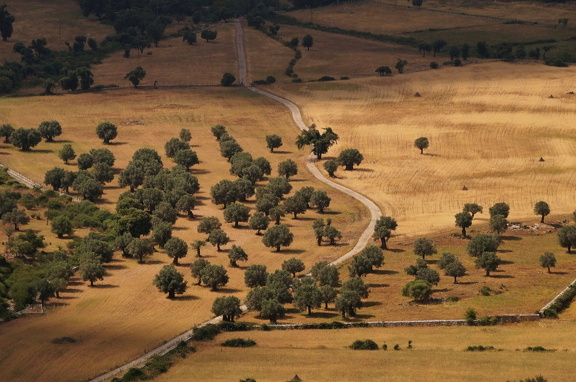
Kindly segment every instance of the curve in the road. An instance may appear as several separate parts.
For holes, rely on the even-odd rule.
[[[358,200],[370,210],[371,218],[370,223],[362,234],[354,247],[348,252],[331,263],[335,265],[347,260],[359,252],[368,244],[374,230],[375,223],[382,214],[379,208],[370,200],[364,196],[348,188],[334,182],[328,179],[316,168],[314,156],[311,154],[307,159],[306,166],[315,178],[332,187]],[[285,105],[291,112],[294,121],[300,130],[304,130],[308,129],[303,120],[299,108],[293,103],[283,98],[256,88],[245,85],[247,81],[246,58],[243,41],[243,30],[240,20],[235,20],[236,32],[236,43],[238,58],[239,82],[248,89]],[[187,341],[192,337],[193,328],[168,341],[164,344],[150,351],[138,358],[124,365],[118,367],[89,381],[90,382],[103,382],[131,368],[143,364],[154,355],[161,354],[165,354],[176,347],[182,341]],[[221,321],[221,317],[216,317],[197,326],[199,327]],[[245,306],[242,306],[243,310],[247,310]]]

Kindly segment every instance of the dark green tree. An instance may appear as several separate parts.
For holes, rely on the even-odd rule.
[[[305,213],[306,209],[306,204],[305,200],[301,197],[295,195],[287,198],[284,203],[284,208],[287,213],[292,213],[294,219],[297,219],[298,215]]]
[[[223,321],[228,322],[234,322],[235,318],[240,316],[242,314],[242,310],[240,308],[240,300],[235,296],[223,296],[215,299],[211,309],[213,313],[217,316],[222,316]]]
[[[1,125],[0,126],[0,137],[4,137],[4,143],[10,143],[10,137],[11,135],[15,130],[13,126],[9,124],[3,124]]]
[[[291,159],[287,159],[287,160],[280,162],[278,166],[278,172],[280,176],[283,176],[287,178],[285,179],[289,179],[290,177],[298,174],[298,165]]]
[[[505,218],[507,218],[509,214],[510,209],[509,205],[503,202],[500,202],[493,205],[493,206],[489,208],[489,212],[490,216],[498,215],[502,215]]]
[[[396,64],[395,65],[395,70],[396,68],[401,75],[404,71],[404,67],[408,64],[408,61],[399,58]]]
[[[541,216],[541,223],[544,223],[545,216],[549,215],[550,213],[550,209],[549,204],[543,201],[540,201],[535,204],[534,209],[534,213]]]
[[[322,302],[323,302],[321,290],[313,283],[307,283],[303,282],[295,291],[294,300],[294,306],[301,311],[307,310],[308,315],[312,315],[312,308],[320,308]]]
[[[312,276],[321,286],[326,285],[333,287],[338,286],[340,282],[339,277],[339,273],[338,268],[334,265],[329,265],[326,261],[322,261],[317,263],[311,268],[311,272]]]
[[[309,34],[308,34],[303,37],[302,44],[303,47],[307,48],[308,51],[311,47],[312,47],[314,42],[313,40],[313,36],[312,36]]]
[[[67,216],[59,215],[54,218],[51,223],[51,232],[55,233],[59,239],[65,235],[69,235],[67,236],[73,235],[74,231],[71,220]]]
[[[465,212],[470,213],[473,219],[475,215],[477,213],[482,213],[483,211],[483,207],[475,203],[467,203],[464,205],[463,212]]]
[[[296,144],[299,149],[301,149],[305,146],[312,145],[312,153],[320,160],[323,154],[327,153],[328,149],[337,142],[339,138],[337,134],[329,127],[325,128],[323,133],[316,129],[316,125],[311,125],[309,129],[304,131],[297,137]]]
[[[271,134],[273,135],[267,135],[266,138],[267,148],[270,149],[270,152],[274,152],[274,149],[277,148],[281,147],[283,145],[282,138],[275,134]]]
[[[278,318],[281,318],[285,316],[285,309],[283,305],[275,299],[267,299],[262,301],[262,304],[260,314],[261,318],[268,318],[272,324],[276,324]]]
[[[576,247],[576,226],[564,226],[557,232],[558,239],[560,246],[568,249],[568,253],[572,253],[571,250],[572,247]]]
[[[201,272],[201,276],[202,282],[206,285],[210,286],[212,290],[217,290],[218,286],[223,286],[227,284],[229,280],[226,269],[220,265],[213,265],[209,264],[203,268]]]
[[[428,256],[435,254],[437,251],[432,241],[426,238],[419,238],[414,241],[414,253],[419,256],[421,256],[425,261],[425,257]]]
[[[246,270],[244,276],[245,283],[247,287],[252,288],[259,286],[265,286],[267,281],[268,274],[266,266],[262,265],[250,265]]]
[[[179,259],[187,256],[188,251],[188,247],[187,243],[183,240],[177,237],[171,237],[166,243],[164,247],[166,253],[169,257],[173,259],[173,264],[178,266],[178,261]]]
[[[230,240],[228,236],[223,230],[219,229],[215,229],[210,232],[210,233],[207,241],[214,246],[217,247],[217,251],[221,252],[221,246],[227,244]]]
[[[358,150],[353,148],[349,148],[341,152],[336,160],[340,165],[345,166],[345,170],[352,171],[354,165],[360,165],[364,158],[362,154]]]
[[[354,290],[342,290],[340,295],[335,299],[335,309],[341,313],[343,319],[347,316],[356,316],[356,310],[362,307],[363,305],[360,294]]]
[[[72,160],[76,158],[76,156],[75,152],[70,144],[65,144],[62,149],[58,152],[58,157],[63,160],[65,164],[68,164],[68,161]]]
[[[438,267],[441,269],[445,269],[448,265],[449,264],[457,260],[457,259],[454,254],[446,252],[440,256],[440,257],[437,263]]]
[[[471,214],[467,212],[460,212],[455,215],[455,224],[456,226],[461,228],[462,230],[462,237],[465,238],[467,237],[466,232],[466,228],[470,227],[472,224],[472,220],[473,218]]]
[[[217,35],[217,31],[209,30],[209,29],[202,30],[200,37],[208,42],[212,40],[216,39]]]
[[[228,205],[237,201],[238,199],[238,191],[233,182],[229,180],[225,179],[212,186],[210,190],[211,197],[214,204],[223,204],[225,209]]]
[[[199,160],[196,152],[192,150],[188,149],[184,149],[176,152],[175,157],[174,155],[174,160],[177,164],[182,166],[188,170],[194,165],[199,164]]]
[[[124,78],[129,80],[136,89],[140,83],[145,77],[147,73],[146,72],[142,67],[138,66],[133,70],[127,73]]]
[[[103,195],[103,185],[86,172],[80,172],[72,184],[72,188],[85,200],[94,201]]]
[[[216,229],[220,229],[222,225],[216,217],[212,216],[208,217],[202,218],[197,228],[198,233],[203,233],[210,234],[212,231]]]
[[[435,40],[432,44],[433,57],[436,57],[436,53],[440,52],[447,44],[446,41],[442,40]]]
[[[171,299],[175,298],[175,294],[182,294],[186,291],[187,287],[187,283],[184,279],[183,275],[179,272],[176,269],[173,265],[165,265],[155,277],[153,283],[158,289],[160,291],[164,293],[169,293],[167,298]]]
[[[207,260],[203,259],[197,259],[197,260],[193,262],[190,266],[191,272],[192,277],[198,278],[197,285],[201,285],[202,279],[202,270],[210,264]]]
[[[29,151],[31,147],[35,147],[42,140],[42,136],[38,130],[33,128],[27,129],[23,128],[19,128],[12,133],[10,137],[10,141],[14,146],[19,148],[23,151]]]
[[[59,122],[54,120],[44,121],[39,124],[38,130],[43,138],[45,138],[47,142],[53,142],[53,138],[62,134],[62,128]]]
[[[478,234],[469,241],[467,248],[467,252],[472,256],[476,257],[480,256],[484,252],[496,252],[500,244],[500,240],[497,236],[486,234]],[[575,240],[576,238],[576,226],[575,228]]]
[[[246,261],[248,260],[248,256],[242,247],[234,245],[232,245],[232,246],[228,253],[228,257],[230,261],[230,266],[233,267],[238,267],[237,261]]]
[[[227,72],[225,73],[224,73],[220,83],[223,86],[230,86],[236,81],[236,77],[232,74],[228,72]]]
[[[402,295],[406,297],[410,297],[417,301],[424,301],[429,299],[433,291],[431,284],[424,280],[415,280],[407,283],[404,287],[402,291]]]
[[[174,158],[177,152],[181,150],[189,149],[190,147],[188,143],[177,138],[172,138],[164,145],[166,156],[170,158]]]
[[[154,253],[154,248],[152,240],[147,238],[142,239],[138,238],[134,238],[134,239],[130,241],[126,248],[126,252],[132,257],[136,258],[140,264],[144,263],[144,258],[149,256]]]
[[[278,253],[282,246],[288,246],[292,243],[294,236],[286,225],[282,224],[268,228],[264,234],[262,241],[265,246],[275,248]]]
[[[360,254],[353,257],[352,261],[348,268],[349,268],[350,276],[355,278],[356,276],[361,277],[365,276],[373,271],[373,266],[371,261],[365,254]]]
[[[546,268],[547,268],[549,274],[550,273],[551,273],[550,267],[555,267],[556,263],[556,259],[553,253],[551,252],[545,252],[539,259],[541,267]]]
[[[90,154],[86,153],[83,153],[78,156],[77,163],[79,170],[87,170],[91,168],[93,166],[94,162],[93,158]]]
[[[265,230],[269,227],[270,219],[262,212],[257,212],[253,214],[252,215],[249,220],[249,227],[252,229],[257,231],[255,235],[259,235],[261,234],[261,230]]]
[[[421,154],[423,154],[424,149],[428,148],[429,147],[429,143],[428,138],[424,137],[418,137],[414,142],[414,147],[418,148],[419,149]]]
[[[374,71],[376,72],[381,76],[391,75],[392,73],[392,71],[389,66],[380,66]]]
[[[454,284],[458,283],[457,282],[457,278],[465,276],[466,272],[466,268],[464,266],[460,261],[456,259],[457,260],[451,261],[453,262],[448,263],[444,269],[445,271],[445,275],[450,277],[454,277]]]
[[[338,163],[336,160],[332,160],[332,159],[326,161],[323,166],[325,170],[326,170],[330,177],[335,177],[335,173],[338,168]]]
[[[19,231],[19,226],[21,225],[28,224],[31,218],[26,214],[25,210],[21,209],[14,208],[12,211],[2,214],[2,220],[4,224],[12,224],[15,231]]]
[[[196,251],[196,257],[202,257],[201,254],[201,248],[206,245],[206,241],[202,240],[194,240],[194,241],[190,243],[191,248]]]
[[[486,276],[489,276],[491,272],[496,270],[501,262],[498,256],[493,252],[484,252],[476,259],[475,264],[476,268],[482,268],[486,271]]]
[[[218,124],[211,127],[211,131],[212,133],[216,138],[219,141],[222,136],[222,135],[226,134],[226,130],[225,126],[221,125],[222,124]]]
[[[109,122],[102,122],[97,126],[96,131],[97,136],[101,139],[102,139],[104,144],[109,144],[111,140],[115,139],[116,138],[118,133],[117,128],[115,125]]]
[[[95,180],[103,184],[112,182],[114,178],[114,170],[108,164],[104,163],[96,163],[93,167],[92,172],[94,176]]]
[[[381,241],[381,249],[387,249],[387,242],[391,236],[391,232],[397,229],[397,223],[395,219],[391,217],[387,216],[381,216],[376,222],[374,230],[373,239]]]
[[[508,222],[506,218],[502,215],[497,214],[495,215],[491,215],[489,222],[490,229],[498,234],[502,234],[506,230],[508,226]]]
[[[312,193],[310,200],[310,203],[313,207],[318,208],[318,212],[320,213],[324,213],[324,209],[330,206],[331,199],[325,191],[321,190],[317,190]]]
[[[88,257],[80,262],[79,271],[80,275],[84,281],[90,281],[90,286],[93,286],[95,281],[99,280],[103,280],[104,276],[106,275],[106,271],[102,264],[99,260],[92,258]]]
[[[172,236],[172,225],[168,222],[159,219],[152,222],[152,234],[151,238],[160,248],[164,248],[166,243]]]
[[[331,225],[327,225],[324,229],[324,231],[323,235],[327,237],[329,240],[329,244],[331,245],[335,245],[337,239],[341,239],[342,235],[341,232]]]
[[[328,305],[330,302],[334,302],[338,294],[335,288],[334,288],[329,285],[323,285],[319,287],[319,289],[322,297],[321,299],[325,304],[325,309],[328,309]]]
[[[232,203],[227,206],[224,211],[224,217],[226,222],[229,223],[234,222],[234,227],[238,227],[240,222],[248,222],[250,215],[250,208],[240,203]]]
[[[8,12],[6,3],[5,5],[0,5],[0,35],[3,41],[7,41],[7,39],[11,37],[13,32],[13,24],[15,20],[14,16]]]
[[[304,263],[300,259],[296,258],[292,258],[285,260],[282,264],[282,269],[292,274],[292,277],[296,278],[296,273],[298,273],[304,271],[305,267]]]

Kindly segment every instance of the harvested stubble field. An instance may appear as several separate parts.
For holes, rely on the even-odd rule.
[[[464,203],[478,203],[486,209],[496,202],[506,201],[511,207],[510,222],[533,218],[533,204],[542,199],[549,203],[554,213],[569,213],[574,210],[573,190],[576,180],[574,173],[576,149],[570,117],[576,109],[576,100],[570,92],[575,85],[568,80],[576,71],[572,68],[553,68],[535,64],[517,65],[502,63],[488,63],[460,68],[452,68],[379,78],[362,79],[343,82],[277,86],[274,90],[301,105],[306,123],[332,127],[340,136],[340,142],[331,149],[326,159],[336,157],[341,150],[350,147],[358,148],[364,155],[365,161],[354,171],[339,171],[337,181],[352,187],[373,199],[387,215],[395,217],[399,222],[397,233],[401,235],[415,235],[454,227],[454,214],[460,211]],[[430,147],[423,156],[413,146],[414,139],[421,136],[429,137]],[[478,221],[488,221],[486,211]]]
[[[49,48],[55,50],[66,50],[65,42],[73,42],[75,36],[82,35],[100,42],[104,37],[113,33],[112,26],[99,23],[92,19],[83,18],[77,0],[46,1],[42,0],[11,0],[8,4],[8,10],[16,19],[13,25],[14,29],[12,37],[6,42],[0,41],[0,63],[7,61],[20,61],[20,55],[12,52],[14,44],[20,42],[28,46],[33,39],[46,38]]]
[[[550,381],[573,381],[573,355],[576,348],[570,336],[565,335],[574,331],[574,322],[545,322],[493,327],[415,327],[326,330],[294,330],[265,332],[261,331],[221,334],[211,343],[193,343],[199,350],[174,366],[158,381],[188,381],[192,378],[196,381],[234,381],[249,377],[259,381],[282,381],[293,378],[296,373],[303,381],[462,381],[515,380],[542,375]],[[372,339],[381,347],[385,342],[389,350],[355,351],[348,348],[357,339]],[[254,339],[257,343],[256,347],[241,349],[229,348],[219,346],[224,340],[238,337]],[[479,352],[466,352],[467,346],[492,346],[498,350]],[[522,350],[536,346],[541,346],[547,349],[557,349],[552,352],[527,352]],[[401,351],[393,351],[394,344],[400,344]],[[408,340],[412,340],[413,349],[407,349]]]
[[[224,72],[229,72],[237,76],[237,60],[234,43],[234,25],[223,23],[213,27],[218,34],[217,38],[209,43],[201,39],[198,33],[198,40],[196,44],[190,45],[183,41],[181,37],[170,38],[160,41],[159,46],[145,49],[143,54],[139,54],[136,49],[132,50],[130,58],[124,58],[122,51],[116,52],[93,69],[95,85],[109,85],[132,86],[124,76],[136,67],[141,66],[146,72],[146,76],[141,83],[142,86],[153,86],[156,80],[158,86],[199,84],[218,85]],[[183,28],[186,24],[181,24],[179,28]]]
[[[573,5],[549,6],[539,2],[494,2],[474,1],[470,2],[452,1],[426,1],[420,10],[413,7],[395,6],[395,2],[385,1],[377,1],[358,4],[346,4],[310,10],[300,10],[287,13],[302,22],[312,22],[319,25],[395,36],[412,37],[419,41],[428,42],[443,38],[449,45],[467,43],[473,47],[481,40],[491,44],[497,44],[503,42],[527,43],[541,41],[540,43],[527,46],[531,49],[551,43],[542,41],[547,40],[566,41],[573,48],[572,38],[576,33],[569,21],[568,28],[559,27],[558,18],[568,18],[573,21],[576,11]],[[548,59],[571,49],[557,49],[547,54]],[[530,24],[504,23],[512,19],[538,23]],[[445,58],[447,53],[443,52],[440,56]],[[318,31],[310,31],[314,35]]]
[[[367,221],[366,211],[353,200],[325,187],[322,183],[314,181],[304,169],[305,151],[298,151],[293,143],[298,132],[292,124],[287,111],[273,102],[244,89],[194,88],[193,89],[121,90],[89,94],[5,99],[0,105],[5,121],[18,126],[36,126],[43,119],[57,119],[62,123],[64,133],[52,144],[43,142],[27,154],[7,145],[1,145],[3,163],[41,183],[45,171],[55,166],[65,167],[56,154],[64,143],[71,143],[78,154],[103,145],[95,135],[95,126],[104,119],[118,124],[119,136],[109,147],[117,158],[115,168],[119,170],[125,166],[135,150],[141,147],[155,148],[163,157],[165,167],[172,167],[172,161],[164,157],[164,143],[177,135],[181,128],[190,128],[193,137],[191,143],[202,162],[191,170],[199,179],[201,187],[198,197],[201,203],[194,212],[199,217],[216,215],[223,221],[221,206],[214,206],[210,200],[209,190],[211,185],[224,178],[233,179],[228,173],[229,165],[219,154],[218,146],[209,127],[222,122],[241,145],[255,157],[264,156],[270,160],[275,175],[278,162],[292,157],[299,164],[300,172],[292,182],[294,190],[310,185],[327,191],[332,198],[332,205],[323,216],[311,210],[298,219],[284,218],[296,237],[292,246],[278,254],[265,247],[244,222],[238,230],[225,223],[224,228],[232,240],[220,254],[210,246],[203,249],[203,254],[212,263],[226,265],[231,282],[218,292],[210,292],[208,288],[195,286],[187,267],[194,259],[192,252],[181,261],[180,270],[188,281],[189,289],[183,296],[171,302],[151,284],[154,276],[170,259],[161,251],[139,266],[135,260],[119,258],[107,267],[110,275],[90,289],[77,279],[61,300],[51,300],[46,316],[15,320],[1,326],[0,347],[4,349],[0,361],[0,380],[82,380],[138,356],[147,350],[211,317],[210,308],[215,297],[233,293],[242,299],[246,292],[242,271],[250,264],[266,264],[269,270],[278,269],[283,261],[294,256],[303,260],[308,268],[317,260],[333,260],[351,248]],[[331,217],[344,236],[337,246],[316,247],[310,223],[317,217]],[[199,219],[188,220],[181,216],[174,227],[174,234],[188,242],[205,237],[195,232]],[[243,246],[250,259],[239,268],[229,268],[226,253],[231,244]],[[116,179],[106,190],[101,206],[112,211],[119,194],[128,189],[119,189]],[[286,144],[276,153],[270,154],[265,146],[265,134],[280,134]],[[51,344],[52,339],[69,336],[79,340],[74,344]],[[50,241],[55,235],[41,230]],[[254,200],[250,197],[248,204],[254,210]],[[73,161],[67,168],[76,169]]]

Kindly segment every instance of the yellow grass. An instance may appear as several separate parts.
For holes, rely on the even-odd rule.
[[[409,380],[458,381],[516,380],[542,375],[552,381],[568,381],[573,379],[573,354],[576,349],[572,340],[565,334],[574,331],[574,322],[544,322],[510,326],[486,327],[413,327],[333,330],[310,330],[234,333],[226,333],[218,336],[213,343],[194,343],[200,350],[174,366],[158,381],[187,381],[193,376],[194,381],[228,381],[251,377],[258,381],[279,380],[288,380],[296,374],[304,381],[405,381]],[[355,339],[373,339],[380,346],[385,342],[388,346],[388,351],[354,351],[347,348]],[[218,345],[225,340],[238,337],[254,339],[257,343],[256,347],[244,349],[225,348]],[[465,352],[466,347],[475,345],[492,346],[501,351],[475,352]],[[542,346],[555,352],[537,353],[520,351],[531,346]],[[398,351],[391,350],[395,344],[399,344],[402,350]],[[407,350],[408,340],[412,340],[413,350]]]
[[[327,158],[336,157],[341,150],[350,147],[358,148],[366,158],[357,171],[339,171],[337,180],[363,193],[374,200],[387,215],[394,216],[399,222],[398,234],[420,234],[454,227],[454,215],[466,203],[478,202],[486,209],[496,202],[505,201],[511,205],[510,222],[533,217],[534,202],[545,199],[555,213],[570,213],[574,208],[572,193],[576,180],[573,176],[575,147],[569,117],[575,107],[573,96],[565,93],[573,90],[573,84],[565,80],[575,69],[560,69],[537,65],[517,65],[494,63],[458,68],[450,68],[407,75],[347,81],[348,87],[314,83],[287,86],[277,91],[301,105],[306,123],[316,123],[319,127],[330,126],[340,135],[340,142],[330,150]],[[423,156],[413,146],[414,139],[421,136],[429,137],[430,147]],[[423,97],[413,97],[418,91]],[[542,156],[546,162],[537,161]]]
[[[124,77],[128,72],[139,66],[143,67],[147,74],[141,84],[143,86],[152,86],[156,80],[158,85],[205,84],[218,85],[223,73],[230,72],[237,76],[237,60],[234,42],[234,26],[230,24],[221,24],[214,29],[218,32],[217,38],[208,43],[198,35],[198,43],[190,46],[179,37],[162,40],[157,47],[145,49],[143,54],[139,54],[136,50],[132,50],[130,58],[123,58],[123,52],[116,52],[111,57],[104,60],[102,64],[93,69],[95,85],[107,85],[114,84],[122,86],[132,86]],[[180,27],[185,27],[182,23]]]
[[[337,247],[317,247],[311,232],[311,221],[320,215],[310,210],[300,220],[284,219],[295,235],[295,241],[289,249],[278,254],[265,247],[244,222],[238,230],[225,223],[224,228],[233,241],[222,249],[228,249],[231,244],[241,245],[249,255],[249,261],[236,269],[228,268],[230,283],[218,293],[195,286],[187,267],[194,259],[192,254],[181,261],[180,271],[184,273],[190,287],[184,296],[174,301],[169,301],[152,286],[153,277],[170,259],[163,253],[158,253],[144,265],[137,265],[134,260],[118,259],[109,266],[110,276],[100,283],[103,287],[87,288],[80,281],[64,294],[64,299],[51,301],[57,305],[64,301],[65,306],[52,309],[44,317],[16,320],[2,326],[1,347],[7,350],[0,362],[0,380],[28,380],[33,377],[45,380],[78,380],[87,378],[137,356],[179,333],[209,318],[213,299],[224,294],[234,294],[242,298],[246,293],[242,271],[250,264],[266,264],[270,270],[278,269],[285,259],[295,256],[303,260],[308,268],[320,259],[333,260],[351,248],[366,223],[367,213],[357,203],[314,181],[304,169],[305,151],[298,151],[293,143],[298,132],[292,124],[287,111],[277,104],[244,89],[193,89],[173,90],[122,90],[73,96],[4,99],[0,105],[5,121],[18,126],[35,126],[43,119],[58,119],[62,124],[64,132],[53,144],[42,143],[27,154],[6,145],[2,146],[4,164],[42,183],[44,171],[55,166],[65,167],[55,154],[65,142],[70,142],[78,155],[92,147],[104,147],[95,135],[95,127],[100,121],[109,120],[119,125],[119,134],[115,144],[107,146],[117,157],[116,168],[123,169],[135,150],[143,146],[154,148],[163,156],[163,144],[185,127],[192,131],[192,146],[202,162],[191,171],[199,178],[201,189],[198,195],[202,204],[195,211],[198,217],[215,215],[223,221],[221,206],[215,206],[210,202],[209,191],[211,185],[224,178],[235,179],[228,174],[229,164],[219,155],[218,146],[210,131],[210,126],[222,122],[244,148],[255,156],[266,156],[271,162],[275,176],[278,162],[290,158],[297,160],[301,170],[292,182],[295,190],[308,185],[327,190],[333,201],[324,217],[331,217],[344,236]],[[195,231],[198,220],[187,220],[182,216],[175,225],[174,235],[189,241],[205,238]],[[105,191],[102,207],[112,210],[118,195],[127,189],[118,189],[116,179]],[[270,154],[265,146],[265,134],[277,133],[283,137],[285,144],[278,153]],[[219,253],[209,245],[202,252],[211,263],[228,265],[226,251]],[[80,340],[74,345],[52,345],[50,340],[63,336],[70,336]],[[66,365],[83,364],[86,359],[93,360],[83,368],[72,368]],[[172,167],[172,160],[163,157],[165,167]],[[64,377],[60,374],[63,367],[70,370]],[[53,240],[54,234],[45,233],[47,240]],[[252,197],[248,204],[254,210],[254,202]],[[66,168],[75,171],[74,163]],[[33,115],[26,110],[36,110]]]
[[[13,0],[7,3],[7,9],[16,19],[13,25],[14,30],[11,38],[6,42],[0,41],[0,63],[7,61],[20,61],[20,55],[12,52],[13,44],[20,42],[28,46],[33,39],[46,38],[50,49],[55,50],[66,50],[65,42],[73,42],[76,35],[83,35],[99,42],[106,36],[114,33],[112,26],[98,23],[93,19],[87,19],[82,16],[78,2],[74,0],[51,1],[35,0]]]

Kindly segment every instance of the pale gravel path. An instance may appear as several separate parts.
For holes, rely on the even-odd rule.
[[[335,265],[345,261],[352,257],[363,249],[370,242],[376,221],[382,214],[379,208],[370,200],[364,196],[352,190],[334,182],[328,179],[319,171],[315,165],[315,157],[311,154],[307,159],[307,168],[317,179],[330,186],[358,200],[370,211],[371,219],[369,224],[357,242],[353,249],[331,263]],[[283,104],[291,111],[293,120],[300,130],[309,130],[303,120],[299,109],[295,104],[285,99],[259,89],[250,86],[246,86],[247,78],[247,71],[246,58],[243,41],[243,30],[240,20],[233,20],[236,27],[236,43],[238,59],[238,81],[248,89]],[[91,382],[103,382],[110,379],[119,374],[128,370],[132,367],[136,367],[143,364],[154,355],[165,354],[176,347],[182,341],[188,341],[192,335],[193,329],[190,329],[160,346],[148,352],[136,359],[128,363],[88,381]],[[220,316],[198,325],[198,327],[220,322],[223,319]],[[245,312],[247,308],[245,305],[241,307]]]
[[[310,154],[307,159],[306,164],[308,169],[316,179],[356,199],[366,207],[370,211],[371,217],[370,222],[358,240],[355,246],[348,252],[331,263],[335,265],[343,262],[349,259],[359,252],[370,242],[376,221],[382,216],[382,212],[377,205],[366,197],[346,187],[332,181],[324,176],[318,169],[315,164],[316,159],[314,155]],[[236,19],[234,22],[236,29],[236,44],[239,66],[239,71],[238,75],[241,83],[248,89],[278,102],[284,105],[290,110],[293,120],[300,130],[309,130],[304,122],[299,108],[292,102],[286,99],[259,89],[246,85],[247,70],[243,36],[243,28],[240,20]]]

